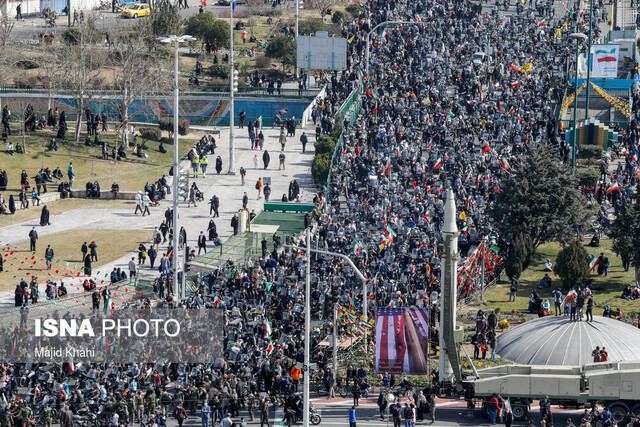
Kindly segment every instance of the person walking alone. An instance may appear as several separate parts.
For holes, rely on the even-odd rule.
[[[45,257],[47,269],[50,270],[52,267],[52,260],[54,256],[54,252],[50,245],[48,245],[45,251]]]
[[[135,199],[136,207],[134,213],[134,215],[138,213],[139,210],[142,214],[143,213],[142,204],[142,196],[140,191],[138,191],[135,195]]]
[[[199,236],[198,237],[198,257],[203,249],[204,251],[205,255],[207,251],[206,246],[206,236],[205,236],[203,231],[201,231]]]
[[[357,420],[356,415],[356,406],[352,406],[352,407],[349,411],[349,423],[350,427],[356,427]]]
[[[260,427],[262,427],[265,425],[269,427],[269,404],[268,395],[267,395],[261,400],[260,405],[260,409],[259,407],[261,418]]]
[[[28,236],[30,241],[30,251],[35,252],[36,250],[36,243],[38,239],[38,234],[34,227],[31,228],[33,229],[29,232]]]

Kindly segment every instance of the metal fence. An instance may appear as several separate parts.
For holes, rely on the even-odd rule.
[[[336,117],[341,117],[344,119],[348,119],[350,125],[354,123],[360,110],[362,104],[362,100],[360,87],[358,87],[353,90],[351,94],[340,107],[335,116]],[[330,188],[332,172],[336,155],[344,142],[344,128],[343,131],[336,142],[336,144],[332,154],[329,171],[326,184],[327,188]],[[355,107],[349,115],[349,111],[354,104],[357,103]]]
[[[181,114],[180,119],[188,121],[191,125],[204,126],[212,126],[229,127],[230,119],[228,114],[224,116],[188,115]],[[142,118],[135,115],[129,117],[130,124],[143,123],[156,124],[161,118],[174,120],[172,115],[159,114],[155,114],[147,112]],[[10,123],[21,128],[24,113],[12,111],[10,118]],[[275,117],[269,117],[261,116],[262,128],[275,128],[280,126],[275,124]],[[120,123],[120,118],[117,114],[113,114],[106,111],[108,120],[109,127],[112,128]],[[67,125],[75,125],[77,118],[77,112],[64,113],[66,114]],[[43,118],[47,119],[47,112],[35,111],[34,113],[36,122]],[[249,121],[256,121],[259,117],[246,117],[245,124]],[[237,115],[234,119],[234,125],[239,126],[239,118]],[[87,124],[83,114],[81,120],[82,125]],[[299,127],[301,124],[301,119],[295,119]]]
[[[211,249],[206,253],[198,257],[190,264],[210,269],[221,268],[230,261],[236,266],[242,267],[246,258],[254,258],[261,255],[261,242],[264,237],[269,237],[268,233],[254,232],[246,232],[231,237],[222,244]]]
[[[282,88],[279,90],[275,88],[249,87],[238,87],[238,91],[235,96],[240,97],[262,97],[266,96],[274,98],[307,98],[312,99],[316,96],[320,89],[300,89]],[[189,86],[189,89],[182,90],[179,94],[183,97],[210,97],[213,95],[224,95],[228,96],[230,92],[229,86]],[[49,95],[49,89],[43,85],[0,85],[0,93],[5,94],[40,94]],[[122,89],[107,86],[91,93],[92,98],[118,97],[122,95]],[[173,91],[152,91],[147,93],[146,97],[173,97]],[[75,96],[76,92],[69,89],[56,89],[55,96]]]

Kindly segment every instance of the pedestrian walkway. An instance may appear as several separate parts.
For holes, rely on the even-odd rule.
[[[271,200],[278,201],[288,192],[289,182],[296,179],[300,187],[300,202],[311,203],[316,192],[310,170],[314,152],[313,144],[315,132],[311,123],[304,129],[297,129],[295,137],[288,137],[285,149],[285,170],[278,171],[280,146],[278,140],[280,129],[263,128],[265,139],[264,150],[269,150],[271,161],[265,170],[262,158],[263,151],[251,150],[247,130],[235,128],[234,136],[236,175],[228,175],[229,161],[229,128],[221,128],[221,136],[216,138],[217,148],[214,155],[208,154],[209,167],[205,179],[200,173],[196,179],[190,178],[189,185],[194,182],[204,194],[206,200],[198,203],[196,207],[187,207],[187,201],[179,201],[179,223],[187,231],[187,245],[197,249],[197,238],[201,230],[206,231],[210,219],[208,201],[215,193],[220,199],[219,218],[214,219],[220,239],[224,241],[232,235],[231,218],[242,206],[242,198],[245,191],[250,199],[247,208],[258,213],[262,211],[264,196],[258,199],[255,184],[258,178],[271,178]],[[13,244],[27,240],[30,228],[35,226],[40,236],[39,245],[46,248],[47,235],[75,229],[152,229],[163,221],[165,210],[172,205],[172,195],[161,201],[158,207],[151,208],[151,216],[134,215],[133,207],[128,211],[117,209],[78,209],[50,217],[52,226],[40,227],[37,219],[6,227],[0,228],[0,245]],[[131,254],[112,262],[95,268],[97,274],[109,273],[115,266],[127,270]],[[0,308],[13,307],[13,291],[0,292]],[[139,272],[141,278],[156,278],[157,270],[151,270],[148,265]],[[302,154],[302,147],[299,138],[304,130],[310,138],[306,152]],[[215,160],[218,155],[222,158],[223,168],[220,176],[215,173]],[[242,166],[247,170],[245,185],[242,186],[239,171]],[[180,166],[191,170],[189,162],[185,160]],[[254,168],[254,155],[258,155],[258,167]],[[161,245],[159,253],[159,259],[167,245]]]

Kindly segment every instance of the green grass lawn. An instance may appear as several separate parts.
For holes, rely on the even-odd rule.
[[[640,301],[628,301],[621,298],[622,291],[626,285],[634,283],[633,266],[628,273],[623,270],[621,260],[612,250],[612,240],[601,240],[601,248],[584,247],[589,254],[598,257],[600,253],[604,252],[611,262],[608,277],[598,276],[595,268],[590,277],[595,280],[592,289],[594,293],[594,301],[596,305],[594,313],[601,316],[604,305],[609,305],[614,309],[620,308],[626,316],[640,311]],[[532,289],[537,288],[540,281],[544,276],[543,267],[547,257],[555,264],[557,254],[561,248],[558,243],[548,243],[539,247],[533,263],[527,270],[522,273],[516,302],[508,302],[509,296],[509,284],[506,277],[485,295],[485,308],[491,310],[498,308],[504,313],[510,312],[514,309],[521,313],[528,309],[528,302]],[[543,299],[549,299],[553,308],[553,298],[551,294],[552,290],[561,286],[561,279],[552,272],[550,275],[552,279],[552,288],[537,289]]]
[[[35,184],[34,176],[43,165],[52,171],[58,166],[63,173],[65,181],[68,164],[72,160],[76,176],[74,188],[84,188],[86,181],[99,181],[102,191],[108,191],[115,180],[120,186],[121,191],[141,190],[147,181],[152,182],[156,180],[163,174],[167,174],[173,161],[173,149],[171,145],[166,146],[168,152],[163,154],[158,151],[159,143],[154,141],[148,141],[144,151],[149,157],[145,159],[139,158],[132,154],[128,154],[127,158],[115,164],[112,160],[102,160],[101,147],[88,147],[81,143],[58,141],[58,151],[47,151],[46,146],[55,135],[54,131],[37,131],[26,139],[26,154],[16,154],[12,156],[5,152],[4,146],[0,147],[0,169],[8,171],[8,187],[16,194],[19,187],[21,173],[24,169],[29,175],[31,185]],[[181,159],[197,140],[182,138],[179,146]],[[115,139],[115,132],[101,134],[101,139],[113,146]],[[9,137],[14,145],[22,144],[22,136]],[[72,138],[73,130],[67,132],[67,138]],[[56,190],[57,184],[50,186],[50,190]],[[8,194],[3,195],[8,201]],[[84,134],[80,139],[84,141]]]
[[[108,271],[101,271],[100,266],[113,261],[137,249],[140,243],[146,244],[152,239],[153,230],[114,230],[104,229],[96,230],[76,229],[44,236],[38,240],[36,253],[28,251],[29,245],[27,241],[1,248],[4,259],[4,271],[0,273],[0,291],[6,291],[13,290],[23,277],[28,283],[34,275],[40,284],[47,280],[64,278],[65,275],[74,276],[83,269],[82,255],[80,249],[83,242],[95,240],[98,246],[98,261],[93,263],[94,277],[99,277],[98,284],[102,280],[108,281]],[[51,270],[47,270],[44,258],[44,252],[49,243],[54,250],[55,255]]]

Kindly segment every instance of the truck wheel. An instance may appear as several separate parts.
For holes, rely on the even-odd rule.
[[[489,404],[488,400],[484,400],[482,403],[481,408],[481,414],[484,418],[488,418],[489,410]]]
[[[519,403],[512,405],[512,409],[513,415],[515,420],[523,420],[527,418],[528,412],[528,408],[526,405]]]
[[[611,418],[612,422],[621,425],[625,425],[628,421],[628,416],[629,410],[626,405],[621,403],[617,403],[610,406]]]

